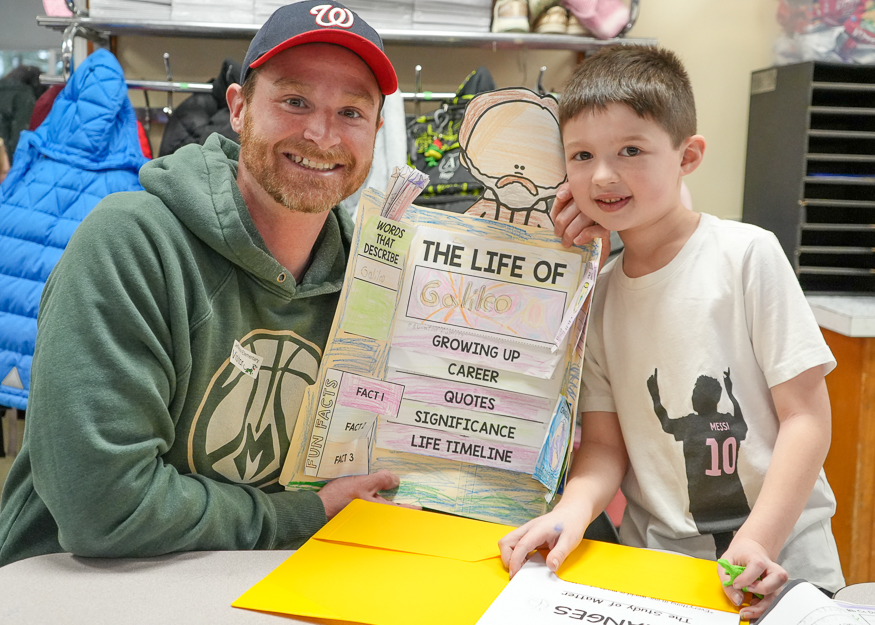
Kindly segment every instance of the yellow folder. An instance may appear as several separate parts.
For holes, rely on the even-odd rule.
[[[474,624],[506,585],[509,577],[501,562],[496,543],[511,527],[431,512],[414,510],[355,500],[287,560],[233,603],[235,607],[313,618],[378,625],[441,624]],[[584,540],[559,571],[561,579],[710,608],[737,611],[723,594],[713,562]]]

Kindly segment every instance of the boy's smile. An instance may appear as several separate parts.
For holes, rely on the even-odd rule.
[[[568,121],[562,130],[569,184],[576,204],[585,215],[610,230],[622,232],[648,229],[681,211],[687,213],[680,201],[681,177],[698,167],[705,142],[697,135],[674,147],[668,133],[652,119],[640,117],[626,104],[610,103],[605,109],[582,112]]]

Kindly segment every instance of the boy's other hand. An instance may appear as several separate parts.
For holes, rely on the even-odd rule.
[[[517,573],[533,550],[543,547],[550,549],[546,559],[548,568],[555,573],[567,557],[579,544],[586,528],[584,519],[589,517],[576,507],[569,505],[563,507],[559,503],[554,510],[542,516],[532,520],[505,535],[499,542],[502,561],[508,569],[510,578]]]
[[[610,232],[584,215],[578,208],[572,197],[569,184],[565,182],[558,188],[556,197],[551,209],[550,216],[554,224],[554,231],[557,237],[561,237],[563,246],[583,245],[597,238],[602,238],[602,264],[610,253]]]
[[[737,577],[732,585],[722,587],[728,598],[736,605],[741,605],[744,596],[743,587],[749,592],[763,595],[762,599],[752,597],[750,606],[743,607],[740,613],[741,619],[750,620],[760,617],[771,604],[788,580],[788,573],[769,557],[764,547],[757,542],[747,538],[736,536],[722,557],[732,564],[746,566],[745,570]],[[718,563],[718,572],[721,582],[728,581],[729,577]]]

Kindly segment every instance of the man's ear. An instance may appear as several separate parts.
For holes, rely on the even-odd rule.
[[[246,107],[245,98],[242,91],[242,85],[233,82],[227,89],[226,94],[226,100],[228,104],[230,112],[230,121],[232,129],[239,134],[242,130]]]
[[[682,158],[681,167],[683,175],[687,175],[696,170],[703,160],[706,144],[704,137],[700,135],[693,135],[685,141],[682,150]]]

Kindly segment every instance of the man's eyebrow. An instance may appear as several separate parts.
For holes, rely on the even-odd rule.
[[[280,89],[288,89],[300,91],[307,91],[308,89],[306,84],[291,78],[279,78],[273,82],[274,86]]]
[[[292,78],[279,78],[273,83],[276,88],[283,90],[291,90],[306,93],[313,89],[307,84]],[[345,96],[354,103],[361,103],[369,105],[374,105],[375,101],[372,95],[366,91],[352,90],[343,92]]]
[[[375,101],[373,97],[369,92],[365,91],[345,91],[344,95],[351,100],[356,103],[361,103],[369,105],[374,105]]]

